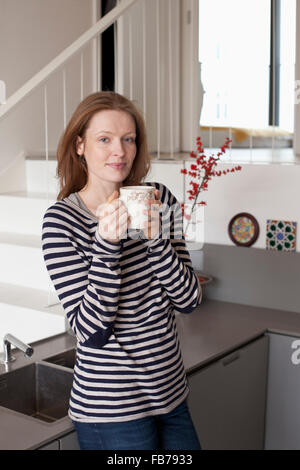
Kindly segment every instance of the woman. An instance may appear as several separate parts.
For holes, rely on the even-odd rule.
[[[201,449],[186,403],[189,391],[182,359],[174,312],[189,313],[201,302],[201,288],[193,269],[183,236],[175,239],[175,218],[172,212],[169,238],[162,237],[163,214],[151,210],[151,205],[180,206],[173,195],[164,184],[144,182],[150,166],[143,117],[130,100],[116,93],[107,91],[92,94],[83,100],[76,109],[60,141],[57,154],[58,162],[57,173],[60,179],[60,191],[56,203],[47,209],[43,221],[42,246],[45,263],[71,327],[77,338],[77,349],[73,384],[70,400],[69,415],[76,429],[81,449]],[[139,236],[130,237],[128,211],[118,197],[121,186],[142,184],[155,186],[155,200],[150,201],[147,221]]]

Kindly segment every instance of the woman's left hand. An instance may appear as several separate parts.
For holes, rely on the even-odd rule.
[[[151,199],[146,201],[148,208],[143,211],[144,214],[148,216],[148,220],[146,220],[143,226],[143,231],[147,239],[152,239],[156,238],[159,234],[161,229],[160,212],[161,201],[160,200],[160,194],[159,190],[155,189],[154,191],[155,195],[155,199]]]

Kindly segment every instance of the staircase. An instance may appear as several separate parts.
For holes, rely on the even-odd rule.
[[[55,154],[58,140],[78,103],[88,94],[101,89],[99,38],[111,25],[115,24],[115,90],[137,103],[146,121],[149,151],[160,159],[161,152],[167,159],[175,161],[181,156],[180,152],[190,152],[199,128],[200,103],[198,51],[194,46],[197,36],[198,0],[184,2],[180,0],[117,0],[116,6],[56,57],[3,103],[0,96],[0,246],[2,265],[0,277],[0,352],[4,334],[9,332],[28,343],[65,331],[68,327],[65,317],[44,263],[41,248],[41,234],[43,217],[47,208],[55,202],[59,190],[56,175],[56,161]],[[178,31],[184,31],[184,47],[187,52],[183,57],[194,58],[189,67],[185,67],[181,78],[181,44]],[[170,189],[178,190],[177,185],[171,180]],[[190,103],[190,107],[181,105],[181,101]],[[182,100],[180,92],[181,87],[184,91]],[[34,121],[32,115],[40,117]],[[180,188],[183,193],[184,180]]]
[[[44,263],[41,247],[41,236],[42,218],[47,208],[56,201],[57,183],[54,178],[49,179],[49,192],[45,192],[47,175],[46,169],[46,162],[41,158],[30,156],[25,159],[26,190],[2,193],[0,197],[0,210],[2,214],[0,224],[0,248],[1,264],[3,268],[0,272],[0,340],[9,331],[26,342],[33,342],[65,331],[67,326],[63,310],[50,279]],[[51,175],[55,174],[56,162],[50,155],[47,165],[47,170]],[[0,351],[4,348],[0,342]]]
[[[45,150],[35,152],[18,149],[14,141],[11,146],[16,157],[10,159],[6,168],[0,167],[0,252],[2,268],[0,272],[0,351],[3,351],[2,338],[7,332],[11,333],[28,343],[66,331],[68,324],[44,263],[41,247],[41,233],[43,216],[47,208],[55,202],[58,191],[58,182],[56,178],[56,164],[55,151],[48,148],[47,85],[50,75],[59,74],[66,63],[96,37],[101,34],[138,0],[121,0],[114,9],[107,13],[104,17],[23,86],[0,106],[0,132],[6,133],[8,119],[12,116],[11,110],[18,108],[23,100],[39,88],[44,95],[44,99],[45,139]],[[64,92],[67,85],[64,81]],[[66,123],[66,115],[62,122]],[[1,159],[6,156],[2,152]]]

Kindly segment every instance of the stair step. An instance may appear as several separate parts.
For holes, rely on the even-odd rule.
[[[36,191],[22,190],[20,191],[14,191],[4,192],[0,193],[1,198],[3,196],[17,198],[37,199],[48,200],[48,199],[52,200],[56,200],[56,194],[58,193],[53,192],[46,193],[45,190],[41,191]]]
[[[52,314],[64,317],[64,311],[58,298],[56,292],[50,292],[33,288],[1,282],[0,285],[0,302],[3,304],[7,304],[13,306],[20,307],[42,313]]]
[[[0,222],[0,233],[9,233],[41,236],[43,217],[47,209],[56,202],[56,194],[43,192],[15,191],[17,192],[9,192],[0,194],[0,211],[1,215]]]
[[[3,282],[14,285],[20,285],[29,288],[34,288],[45,291],[55,291],[55,290],[46,268],[41,247],[41,237],[29,235],[15,234],[11,234],[11,240],[6,233],[0,235],[0,253],[2,269],[0,271],[0,283]]]
[[[38,155],[31,155],[25,158],[26,178],[26,186],[30,191],[39,192],[43,192],[46,187],[48,191],[54,193],[59,193],[59,181],[56,175],[57,165],[57,161],[55,155],[49,155],[48,161],[47,159]]]
[[[14,233],[4,232],[0,232],[0,244],[17,245],[25,247],[41,248],[41,236],[29,234]]]

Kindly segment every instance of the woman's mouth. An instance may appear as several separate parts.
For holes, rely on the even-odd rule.
[[[108,164],[108,166],[109,166],[116,170],[120,170],[124,168],[125,167],[125,163],[121,163],[123,164]]]

